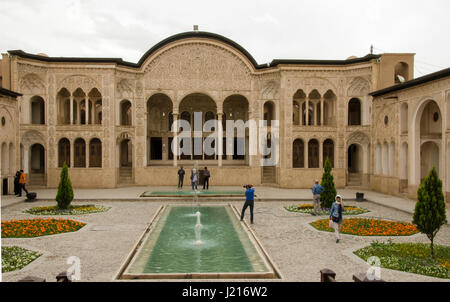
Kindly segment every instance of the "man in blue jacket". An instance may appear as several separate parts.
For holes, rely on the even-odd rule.
[[[253,213],[254,203],[254,199],[255,193],[254,195],[255,190],[253,187],[253,185],[247,185],[245,194],[246,196],[246,200],[244,205],[242,209],[241,215],[241,219],[239,220],[243,221],[245,210],[248,208],[246,207],[250,207],[250,221],[252,225],[253,223]]]
[[[319,215],[320,213],[320,194],[326,190],[320,185],[319,186],[319,181],[317,178],[315,181],[315,184],[312,189],[314,206],[314,210],[313,215]]]

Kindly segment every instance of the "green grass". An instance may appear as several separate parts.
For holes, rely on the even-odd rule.
[[[42,254],[22,248],[15,246],[7,246],[1,248],[2,254],[1,259],[2,273],[4,273],[21,269],[42,255]]]
[[[395,270],[435,277],[449,279],[450,277],[450,246],[435,245],[434,247],[435,259],[431,258],[430,249],[430,245],[423,243],[393,243],[390,241],[386,243],[374,242],[369,246],[365,247],[354,252],[354,254],[366,261],[370,256],[376,256],[380,258],[382,268],[386,268]]]
[[[97,205],[76,205],[74,206],[69,206],[69,208],[65,210],[60,209],[56,206],[36,207],[28,209],[23,212],[36,215],[77,215],[93,213],[104,212],[108,211],[111,208]]]

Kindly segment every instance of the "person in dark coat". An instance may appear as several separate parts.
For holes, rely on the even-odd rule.
[[[209,189],[209,185],[210,171],[206,168],[208,167],[205,167],[204,172],[204,181],[203,188],[204,190],[206,186],[207,191]]]
[[[20,187],[19,179],[20,179],[21,172],[19,171],[17,171],[14,178],[14,193],[16,196],[19,195]]]

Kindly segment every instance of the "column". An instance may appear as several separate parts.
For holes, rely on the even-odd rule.
[[[320,142],[319,140],[319,168],[322,168],[323,166],[323,142]]]
[[[324,98],[322,95],[320,103],[320,123],[321,125],[325,125],[324,118]]]
[[[309,97],[306,97],[305,110],[305,124],[306,126],[309,125]]]
[[[218,141],[216,145],[217,145],[218,150],[217,155],[218,153],[218,166],[220,167],[222,166],[223,140],[223,132],[222,125],[223,113],[218,113],[218,135],[217,139]]]
[[[90,142],[88,141],[86,141],[86,168],[89,168],[90,158],[90,154],[89,150]]]
[[[299,125],[302,126],[303,124],[303,109],[302,111],[303,102],[301,102],[299,106]]]
[[[81,100],[77,100],[77,123],[75,124],[80,125],[81,123]]]
[[[178,117],[178,113],[172,113],[173,117],[173,122],[175,126],[175,130],[177,130],[173,132],[173,142],[174,146],[173,155],[173,166],[175,167],[177,166],[178,156]],[[168,146],[168,148],[171,148],[171,146]]]
[[[24,156],[23,161],[23,169],[26,174],[29,174],[29,146],[25,146],[27,147],[24,147],[23,152]]]
[[[88,125],[89,123],[90,110],[89,109],[89,101],[88,96],[86,96],[85,103],[85,124]]]
[[[309,168],[309,141],[305,140],[304,149],[304,154],[305,162],[304,166],[305,168]]]
[[[75,154],[74,150],[75,152],[74,146],[74,142],[70,142],[70,163],[69,167],[74,167],[74,152]]]
[[[72,94],[70,97],[70,123],[72,126],[73,122],[73,105],[74,99]]]
[[[314,114],[313,115],[314,125],[317,126],[318,124],[317,114],[318,106],[319,105],[318,102],[314,102],[314,111],[313,109]]]

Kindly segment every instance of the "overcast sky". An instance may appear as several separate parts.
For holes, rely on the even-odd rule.
[[[119,57],[131,62],[137,62],[146,51],[160,41],[174,34],[192,30],[193,24],[198,24],[200,30],[220,34],[240,44],[261,64],[276,59],[344,59],[352,55],[363,56],[369,53],[370,45],[374,44],[374,53],[393,52],[404,52],[415,53],[415,78],[450,66],[450,0],[444,0],[344,0],[308,0],[287,1],[283,0],[260,1],[238,0],[181,1],[165,0],[152,1],[120,0],[0,0],[0,52],[19,48],[30,53],[45,53],[51,56],[105,57]]]

